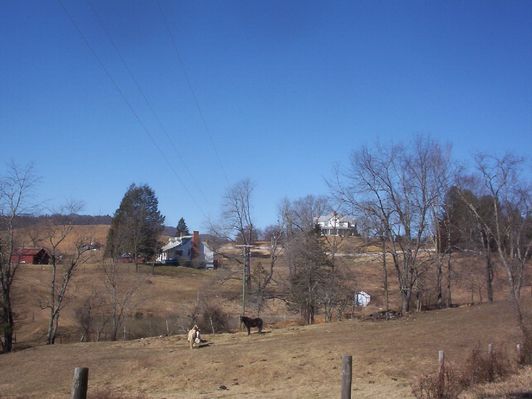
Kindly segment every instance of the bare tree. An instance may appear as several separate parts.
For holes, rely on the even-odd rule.
[[[383,215],[379,214],[371,203],[359,203],[359,210],[358,214],[359,220],[359,225],[362,225],[365,231],[366,239],[368,239],[370,235],[378,237],[381,247],[381,262],[383,274],[383,285],[385,310],[389,311],[389,286],[388,265],[387,258],[388,254],[387,247],[387,242],[389,241],[386,221],[390,219],[390,215],[386,214]]]
[[[287,251],[290,251],[292,255],[293,269],[290,278],[290,292],[289,299],[291,303],[296,305],[303,320],[306,324],[310,324],[314,323],[315,317],[320,305],[322,298],[322,294],[326,293],[330,274],[334,269],[332,263],[325,253],[316,233],[314,231],[299,234],[293,238]]]
[[[499,260],[505,271],[510,289],[510,296],[517,322],[523,336],[525,349],[524,353],[528,354],[527,362],[532,362],[532,334],[525,320],[525,315],[522,310],[521,291],[524,282],[526,267],[532,245],[532,189],[529,181],[524,178],[521,172],[523,160],[511,154],[500,157],[496,157],[480,154],[475,157],[477,178],[481,183],[482,189],[478,196],[483,195],[489,197],[490,207],[489,218],[484,214],[464,194],[462,197],[486,232],[493,238]]]
[[[61,312],[64,307],[69,285],[80,265],[84,264],[88,259],[87,253],[88,249],[87,243],[91,240],[80,237],[76,237],[75,246],[72,253],[65,254],[60,250],[66,239],[73,234],[73,227],[72,220],[69,216],[78,212],[81,208],[81,204],[72,202],[63,207],[57,216],[49,218],[49,223],[46,230],[46,235],[49,247],[51,263],[51,267],[50,290],[48,295],[48,299],[41,304],[41,309],[49,309],[50,314],[49,318],[47,334],[47,344],[54,344],[58,329]]]
[[[268,297],[268,289],[272,282],[275,267],[281,253],[283,236],[283,231],[281,225],[276,225],[274,226],[270,226],[267,230],[269,242],[269,252],[270,256],[267,268],[264,267],[261,262],[257,263],[254,268],[252,274],[252,278],[254,282],[254,288],[253,292],[256,301],[257,315],[259,316],[263,308],[265,299]]]
[[[479,215],[485,222],[481,222],[473,212],[473,218],[476,237],[478,241],[478,246],[480,254],[484,256],[485,260],[485,274],[487,297],[489,303],[493,303],[494,297],[494,291],[495,263],[492,257],[496,247],[491,231],[494,230],[494,216],[491,207],[492,198],[489,195],[478,198],[474,197],[468,197],[475,206]],[[481,184],[478,180],[476,184]]]
[[[439,174],[448,162],[450,151],[428,138],[418,137],[415,141],[407,146],[392,145],[387,147],[378,146],[373,151],[366,147],[352,154],[349,166],[344,170],[338,172],[336,183],[332,185],[336,197],[349,208],[377,215],[389,243],[388,250],[391,255],[400,289],[402,313],[408,312],[413,294],[417,293],[419,304],[421,291],[420,278],[426,270],[426,243],[431,233],[432,211],[441,193],[439,184],[440,178]]]
[[[335,257],[339,242],[331,239],[321,238],[317,223],[318,217],[331,210],[326,198],[309,195],[294,201],[284,200],[280,208],[285,238],[284,253],[289,269],[289,277],[287,281],[287,301],[290,306],[296,307],[305,323],[310,324],[314,322],[316,313],[320,310],[324,311],[326,321],[331,321],[335,309],[342,316],[344,308],[351,298],[350,291],[345,283],[353,277],[346,275],[344,270],[339,270]]]
[[[289,272],[291,276],[295,270],[295,264],[292,255],[295,252],[290,250],[292,243],[300,245],[296,238],[303,234],[307,234],[311,232],[318,234],[317,225],[317,220],[319,216],[323,215],[330,210],[328,200],[322,196],[307,195],[307,196],[291,201],[285,198],[279,207],[279,211],[284,231],[286,252],[285,257],[289,268]]]
[[[28,206],[31,199],[32,190],[37,182],[32,166],[20,167],[12,162],[8,167],[6,174],[0,177],[0,275],[1,301],[1,328],[3,332],[3,337],[0,341],[0,350],[10,353],[13,349],[13,337],[15,325],[12,287],[19,263],[13,261],[13,254],[17,245],[15,237],[16,222],[21,213],[29,212]]]
[[[105,285],[107,293],[107,301],[110,308],[110,318],[111,326],[110,339],[114,341],[117,340],[119,332],[124,323],[127,313],[134,305],[134,301],[141,285],[144,279],[137,275],[133,277],[125,275],[124,271],[120,269],[115,261],[110,260],[102,262],[102,266],[105,276]]]
[[[210,223],[210,233],[216,238],[211,242],[215,247],[215,251],[217,255],[235,262],[243,267],[241,272],[232,273],[226,278],[239,278],[238,275],[241,274],[242,284],[242,314],[244,314],[247,302],[247,297],[251,287],[252,278],[251,275],[251,249],[257,236],[252,214],[252,197],[254,186],[250,179],[246,178],[229,187],[224,194],[221,213],[221,220],[217,223]],[[224,243],[230,243],[242,249],[242,257],[235,256],[220,250]]]
[[[106,308],[105,299],[100,290],[93,288],[92,293],[88,296],[80,307],[76,309],[75,316],[80,328],[80,342],[90,342],[93,338],[98,342],[104,329],[107,324],[109,319],[106,315],[105,310]]]
[[[254,231],[254,227],[251,209],[251,200],[253,189],[253,185],[250,179],[245,179],[238,182],[227,191],[224,197],[222,217],[224,218],[225,230],[229,233],[228,236],[235,240],[240,239],[243,246],[244,256],[244,275],[247,289],[251,288],[251,259],[250,255],[251,251],[250,247],[253,243]]]
[[[451,224],[448,197],[447,195],[453,183],[454,169],[451,165],[448,153],[440,153],[435,159],[431,166],[433,168],[432,177],[428,184],[432,185],[431,190],[434,194],[432,202],[431,213],[432,220],[431,227],[432,233],[431,235],[435,251],[433,252],[436,269],[436,304],[438,307],[451,306],[451,285],[452,263]],[[447,300],[444,302],[444,291],[443,287],[444,275],[444,266],[445,262],[447,267],[447,288],[446,292]]]

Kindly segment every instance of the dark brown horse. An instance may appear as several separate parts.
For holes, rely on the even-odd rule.
[[[244,316],[240,316],[240,323],[245,325],[247,329],[248,333],[249,336],[251,327],[257,327],[259,333],[262,333],[263,324],[263,320],[260,318],[251,318]]]

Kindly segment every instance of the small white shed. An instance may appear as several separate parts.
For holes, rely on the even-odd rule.
[[[359,306],[364,307],[368,306],[371,300],[371,296],[367,293],[363,291],[358,291],[360,292],[355,293],[355,296],[354,301],[356,306]]]

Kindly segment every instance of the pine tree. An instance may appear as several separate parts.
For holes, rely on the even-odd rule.
[[[165,219],[158,210],[158,200],[152,188],[147,185],[137,186],[133,183],[128,189],[113,217],[111,227],[108,234],[106,248],[106,255],[115,258],[125,254],[131,255],[137,263],[139,257],[150,258],[154,256],[158,251],[159,237],[164,228],[163,224]]]
[[[176,229],[176,237],[178,237],[186,235],[190,235],[190,233],[183,217],[181,217],[178,222]]]

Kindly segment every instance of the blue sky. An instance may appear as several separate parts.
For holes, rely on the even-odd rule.
[[[324,180],[332,175],[333,164],[346,162],[351,151],[376,140],[402,142],[422,133],[452,143],[455,159],[466,160],[474,151],[529,153],[532,146],[532,1],[348,1],[344,2],[284,1],[62,1],[8,1],[0,8],[0,130],[3,158],[0,173],[8,160],[34,163],[42,179],[38,191],[50,208],[71,198],[85,201],[85,214],[113,214],[130,183],[146,183],[154,188],[167,224],[174,226],[182,215],[193,229],[204,230],[205,219],[218,217],[222,194],[229,185],[248,176],[256,184],[254,210],[258,226],[275,222],[278,203],[284,197],[295,198],[309,194],[328,194]]]

